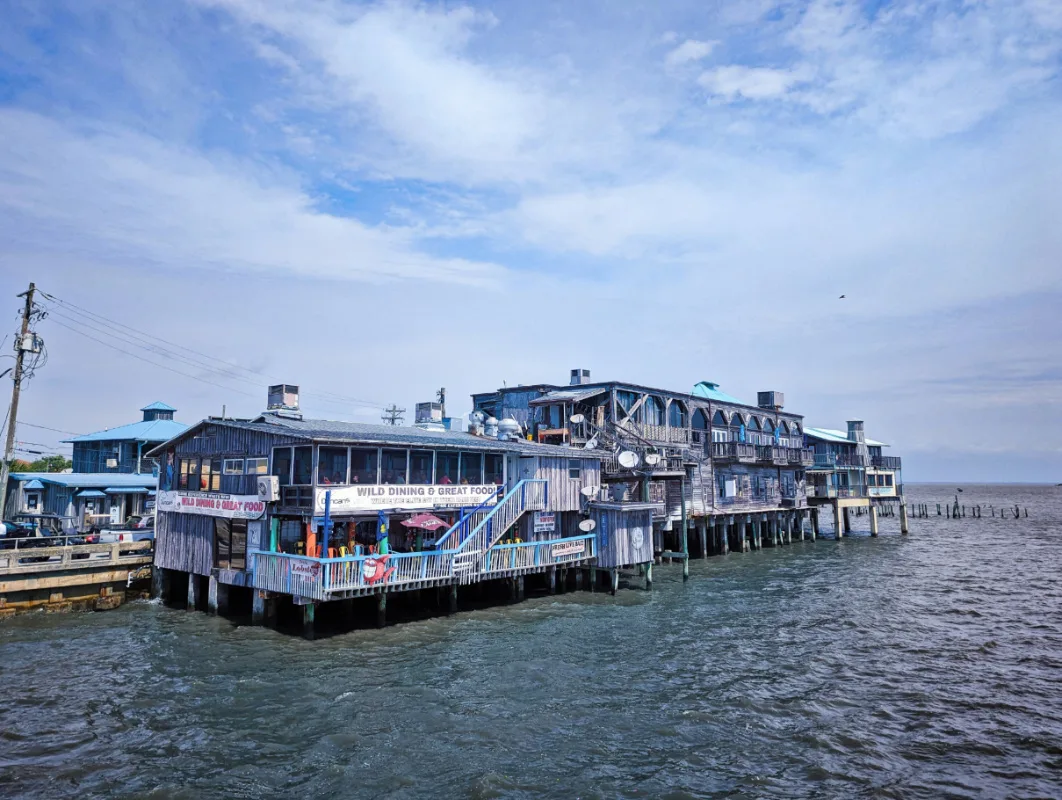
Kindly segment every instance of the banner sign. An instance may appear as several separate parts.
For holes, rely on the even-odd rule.
[[[330,511],[332,515],[379,511],[387,509],[431,509],[441,507],[471,507],[490,501],[499,489],[498,485],[384,485],[346,486],[329,489],[317,489],[315,493],[315,514],[324,514],[326,490],[331,492]]]
[[[160,491],[157,496],[157,510],[164,511],[195,514],[232,519],[259,519],[265,511],[265,503],[258,499],[257,495],[235,495],[216,493],[177,491]]]
[[[553,532],[555,529],[555,513],[551,512],[534,512],[534,533]]]
[[[551,546],[551,557],[554,558],[573,555],[580,554],[585,552],[586,544],[585,540],[577,540],[579,541],[564,542]]]
[[[291,575],[316,580],[320,577],[321,569],[321,563],[314,561],[309,561],[295,560],[291,563],[290,570]]]

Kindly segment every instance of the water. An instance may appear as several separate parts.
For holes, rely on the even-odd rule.
[[[965,487],[962,502],[1029,507],[1028,520],[977,519],[913,519],[910,537],[898,536],[898,519],[883,519],[881,536],[809,543],[692,563],[690,583],[682,585],[680,567],[658,567],[654,592],[576,593],[311,642],[144,602],[101,614],[27,616],[0,623],[0,667],[7,687],[0,709],[0,796],[53,797],[569,797],[900,798],[1062,796],[1062,487]],[[912,502],[947,501],[952,487],[908,487]]]

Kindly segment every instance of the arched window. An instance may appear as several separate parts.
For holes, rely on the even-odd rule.
[[[720,427],[727,427],[729,423],[724,415],[721,411],[717,410],[713,417],[713,426]]]
[[[761,428],[758,420],[755,416],[751,416],[747,425],[747,429],[750,431],[759,431]]]
[[[801,429],[799,423],[793,422],[791,428],[791,433],[797,435],[801,434]]]
[[[739,412],[735,412],[731,419],[731,426],[736,428],[745,425],[744,420]]]
[[[780,430],[783,435],[789,435],[790,429],[788,423],[783,419],[780,423]]]
[[[658,398],[654,396],[649,396],[643,405],[643,420],[645,424],[651,425],[664,426],[664,411],[663,402]]]
[[[694,412],[692,419],[692,427],[697,430],[708,430],[708,421],[707,416],[704,410],[698,407]]]
[[[687,424],[687,418],[685,406],[679,400],[672,400],[668,409],[668,425],[673,428],[686,428]]]
[[[773,433],[775,428],[773,421],[770,418],[764,419],[763,430],[768,433]]]

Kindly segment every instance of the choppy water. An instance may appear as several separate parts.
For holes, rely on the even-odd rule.
[[[897,798],[1062,796],[1062,487],[966,487],[962,501],[1028,506],[1028,520],[963,519],[912,520],[912,535],[900,538],[896,520],[884,520],[882,534],[695,561],[685,586],[678,567],[658,567],[654,592],[576,593],[311,642],[145,602],[102,614],[21,617],[0,624],[0,665],[5,685],[0,711],[0,796],[227,797],[658,797]],[[946,501],[950,487],[908,487],[911,501]]]

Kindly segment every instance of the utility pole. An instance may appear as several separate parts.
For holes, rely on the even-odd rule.
[[[27,291],[17,296],[26,298],[22,316],[20,334],[16,343],[16,363],[13,375],[13,385],[3,462],[0,466],[0,518],[4,513],[10,468],[10,464],[13,458],[18,410],[24,361],[26,351],[25,342],[33,309],[33,300],[36,289],[35,284],[31,282]]]
[[[437,395],[438,400],[440,404],[441,414],[444,421],[446,418],[446,390],[444,386],[438,390]]]
[[[399,426],[404,420],[404,415],[406,409],[397,407],[393,403],[390,407],[383,410],[382,420],[392,426]]]

